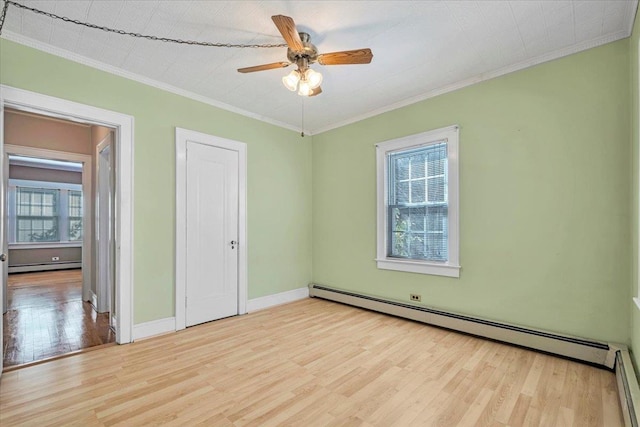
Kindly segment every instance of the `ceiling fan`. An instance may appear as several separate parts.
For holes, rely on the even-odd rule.
[[[374,56],[369,48],[319,54],[316,47],[311,43],[309,34],[297,31],[295,23],[291,17],[276,14],[272,19],[288,45],[287,54],[288,62],[278,62],[237,69],[241,73],[247,73],[287,67],[293,63],[298,67],[282,79],[284,85],[291,91],[298,90],[298,94],[302,96],[315,96],[321,93],[322,75],[310,68],[310,64],[317,62],[322,65],[369,64]]]

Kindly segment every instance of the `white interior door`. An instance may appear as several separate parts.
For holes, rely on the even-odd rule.
[[[238,152],[191,141],[187,141],[186,150],[186,327],[238,314],[238,207],[239,189],[238,185],[239,165]]]
[[[99,143],[96,149],[97,153],[97,185],[95,209],[96,215],[96,269],[97,311],[101,313],[110,312],[110,318],[113,313],[114,287],[113,262],[112,250],[114,229],[113,224],[113,202],[112,179],[113,172],[112,167],[112,136],[110,132],[107,137]]]

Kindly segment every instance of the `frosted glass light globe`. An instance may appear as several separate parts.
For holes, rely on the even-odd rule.
[[[292,72],[282,78],[282,81],[284,85],[287,89],[291,91],[295,91],[297,88],[298,83],[300,80],[300,74],[297,70],[293,70]]]
[[[302,96],[308,96],[312,93],[312,89],[307,81],[301,81],[299,87],[299,89],[298,94]]]
[[[322,74],[313,70],[309,68],[305,73],[305,79],[308,83],[311,89],[314,89],[318,87],[322,82],[323,78]]]

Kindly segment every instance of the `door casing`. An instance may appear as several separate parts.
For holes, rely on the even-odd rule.
[[[115,192],[115,202],[116,220],[115,229],[116,261],[116,287],[117,291],[116,310],[119,314],[116,335],[116,342],[122,344],[131,342],[133,334],[133,275],[134,271],[133,254],[133,201],[134,175],[133,170],[134,120],[132,116],[63,99],[0,84],[0,113],[4,114],[4,107],[10,107],[17,110],[34,112],[41,115],[113,128],[114,132],[116,181]],[[0,152],[4,152],[4,135],[0,125]],[[2,326],[0,321],[0,348],[2,348]],[[1,264],[0,273],[4,274],[6,263]],[[4,293],[0,285],[0,297],[4,299]],[[2,208],[4,214],[4,187],[3,189]]]
[[[187,184],[186,153],[187,141],[191,141],[237,152],[239,161],[238,168],[238,266],[238,314],[245,314],[246,310],[248,294],[247,283],[247,217],[246,213],[247,173],[247,148],[245,143],[231,140],[177,127],[175,135],[176,140],[176,269],[175,320],[176,330],[186,329],[186,291],[187,255],[186,234]]]

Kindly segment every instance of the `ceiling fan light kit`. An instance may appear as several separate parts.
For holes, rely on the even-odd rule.
[[[292,18],[281,15],[276,15],[271,18],[288,45],[287,54],[288,62],[279,62],[237,69],[241,73],[248,73],[286,67],[294,63],[298,68],[282,78],[283,85],[290,91],[298,91],[299,96],[311,97],[322,93],[321,85],[323,78],[322,74],[310,68],[310,64],[317,63],[321,65],[334,65],[367,64],[371,62],[373,55],[370,49],[362,49],[319,54],[317,49],[310,41],[310,34],[303,32],[298,32]]]
[[[283,85],[289,90],[294,91],[298,90],[298,94],[302,96],[310,96],[313,90],[317,88],[321,85],[323,78],[322,74],[309,68],[303,73],[298,70],[294,70],[282,78]]]

